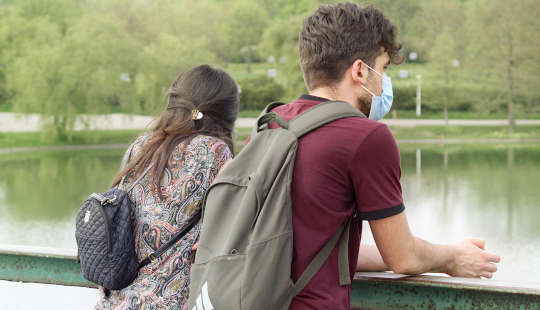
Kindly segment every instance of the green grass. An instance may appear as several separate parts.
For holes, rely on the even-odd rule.
[[[451,139],[489,139],[493,138],[502,139],[512,138],[527,139],[533,138],[540,139],[540,126],[518,126],[515,133],[509,134],[505,126],[422,126],[420,127],[389,127],[397,140],[412,139],[440,139],[444,138]],[[71,141],[60,141],[49,139],[39,132],[19,133],[0,133],[0,148],[36,146],[69,145],[108,144],[127,144],[143,131],[140,130],[110,130],[106,131],[80,131],[74,132]],[[236,128],[236,145],[241,148],[250,133],[251,129],[247,128]]]
[[[11,112],[13,109],[12,104],[4,103],[0,103],[0,112]]]
[[[61,145],[76,145],[99,144],[126,144],[133,140],[136,136],[142,132],[141,130],[109,130],[107,131],[78,131],[74,132],[71,141],[63,140],[56,140],[49,138],[40,132],[20,132],[10,133],[8,132],[0,133],[0,148],[13,147],[42,146]]]
[[[453,111],[449,111],[449,119],[467,119],[490,120],[498,120],[502,119],[506,120],[508,118],[507,114],[503,113],[489,113],[491,114],[475,112]],[[401,119],[443,119],[444,115],[442,111],[440,112],[422,112],[420,117],[416,117],[416,111],[412,110],[396,110],[396,118]],[[515,119],[540,119],[540,114],[517,114]],[[391,112],[385,117],[388,119],[393,118],[393,112]]]
[[[507,115],[503,113],[494,113],[490,114],[474,112],[453,111],[449,111],[449,119],[463,119],[494,120],[507,119]],[[416,117],[416,112],[411,110],[396,110],[396,118],[401,119],[443,119],[444,117],[443,112],[422,112],[420,117]],[[261,111],[255,110],[244,110],[239,112],[239,118],[254,118],[258,117]],[[515,119],[540,119],[540,114],[518,114]],[[393,109],[386,117],[387,120],[393,118]]]
[[[257,110],[240,110],[239,113],[238,117],[241,118],[256,118],[260,115],[261,111]]]
[[[540,138],[540,126],[517,126],[516,131],[512,134],[508,133],[508,130],[506,126],[423,126],[419,127],[390,127],[390,129],[397,140],[408,139],[486,139],[491,139],[495,138],[500,139],[521,139]]]

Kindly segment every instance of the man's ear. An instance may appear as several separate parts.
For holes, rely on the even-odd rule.
[[[361,85],[365,85],[367,82],[368,69],[366,65],[364,64],[362,60],[358,59],[353,62],[353,63],[351,67],[351,77],[353,82]]]

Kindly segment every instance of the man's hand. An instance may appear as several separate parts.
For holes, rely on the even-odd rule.
[[[457,277],[477,277],[492,278],[493,273],[497,271],[497,267],[496,263],[500,262],[500,256],[496,254],[487,252],[485,250],[485,242],[481,239],[466,239],[454,245],[453,244],[455,255],[454,262],[449,265],[448,270],[444,270],[446,274]]]

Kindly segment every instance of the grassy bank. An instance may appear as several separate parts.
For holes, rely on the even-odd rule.
[[[540,126],[518,126],[515,133],[509,134],[506,126],[424,126],[420,127],[389,127],[397,140],[424,139],[540,139]],[[60,141],[49,139],[41,133],[37,132],[19,133],[0,133],[0,148],[38,146],[65,145],[111,144],[127,144],[143,131],[137,130],[110,130],[108,131],[80,131],[74,132],[71,141]],[[252,129],[246,128],[238,128],[236,131],[236,139],[238,144],[243,144]]]
[[[540,138],[540,126],[517,126],[516,130],[513,134],[509,134],[506,126],[421,126],[417,127],[389,127],[396,139],[441,139],[445,138],[450,139],[478,139],[482,138],[489,139],[495,138],[499,139]],[[252,129],[242,128],[237,130],[238,140],[244,140]]]
[[[39,132],[18,132],[12,133],[8,132],[0,133],[0,148],[16,147],[39,146],[64,145],[77,145],[100,144],[126,144],[133,140],[142,131],[138,130],[109,130],[107,131],[78,131],[74,132],[71,141],[57,140],[51,139]]]
[[[486,120],[506,120],[508,116],[504,113],[491,113],[489,114],[485,113],[456,111],[449,111],[449,119],[455,119],[459,120],[463,119]],[[396,119],[444,119],[444,115],[443,112],[422,112],[421,116],[417,117],[415,111],[409,110],[396,110],[395,115]],[[252,118],[260,116],[260,111],[256,110],[243,110],[239,112],[239,117]],[[516,115],[516,119],[540,119],[540,114],[522,114]],[[393,110],[385,117],[391,120],[394,116],[394,110]]]
[[[540,126],[517,126],[515,132],[510,135],[506,126],[423,126],[419,127],[389,127],[397,140],[408,139],[531,139],[540,138]]]

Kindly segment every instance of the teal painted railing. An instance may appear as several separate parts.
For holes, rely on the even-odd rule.
[[[489,280],[456,278],[437,276],[408,276],[390,273],[357,273],[351,289],[351,301],[352,309],[536,309],[540,310],[540,285],[507,283]],[[0,280],[55,284],[72,286],[95,287],[81,276],[79,264],[77,264],[74,252],[40,248],[14,247],[0,246]]]

